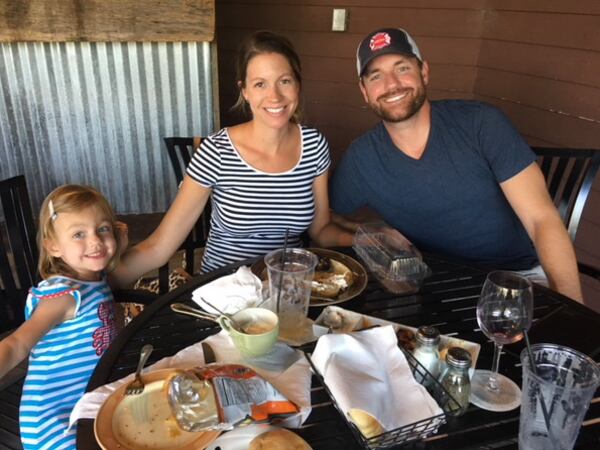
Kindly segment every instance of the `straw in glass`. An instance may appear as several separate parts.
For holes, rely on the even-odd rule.
[[[278,287],[278,291],[276,303],[276,311],[279,315],[280,307],[280,303],[281,293],[283,278],[283,273],[286,261],[287,255],[287,249],[289,230],[286,228],[284,240],[284,245],[280,263],[281,270]]]
[[[556,441],[550,426],[550,419],[549,415],[543,395],[540,388],[539,398],[545,423],[551,442],[556,443]],[[525,328],[523,331],[526,343],[527,351],[530,365],[532,371],[534,375],[538,376],[537,369],[533,356],[530,344],[528,333]]]

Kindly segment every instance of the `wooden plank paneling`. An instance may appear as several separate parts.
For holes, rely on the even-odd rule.
[[[570,14],[547,12],[490,11],[486,15],[483,35],[483,39],[493,39],[554,46],[563,48],[582,49],[594,51],[600,51],[600,15]]]
[[[300,55],[321,56],[354,59],[357,47],[364,33],[336,33],[329,31],[310,32],[285,30],[283,34],[292,42]],[[418,39],[418,44],[424,59],[431,63],[438,63],[477,66],[481,43],[480,39],[470,38],[456,38],[424,36]],[[234,55],[242,39],[247,35],[250,31],[231,28],[221,28],[219,32],[219,52],[232,52],[230,56]]]
[[[310,32],[323,31],[330,27],[331,17],[331,8],[322,6],[314,6],[279,4],[263,4],[258,2],[253,4],[224,5],[227,9],[221,9],[222,13],[217,15],[217,27],[226,26],[232,28],[244,29],[248,32],[259,29],[268,29],[278,32],[286,30],[292,30]],[[286,16],[286,20],[281,19]]]
[[[214,37],[215,21],[215,0],[144,0],[140,2],[136,0],[92,0],[84,1],[62,0],[0,0],[0,42],[33,41],[59,42],[64,41],[212,41]]]
[[[520,132],[527,136],[543,138],[547,142],[559,147],[597,148],[599,127],[597,123],[582,120],[574,117],[564,116],[556,112],[548,111],[501,99],[486,97],[476,93],[476,98],[494,104],[504,111],[516,125]]]
[[[525,75],[484,68],[480,68],[478,72],[477,85],[477,91],[479,95],[504,99],[567,116],[594,122],[600,125],[600,89],[588,86],[549,79],[533,75]]]
[[[419,38],[426,36],[455,37],[465,37],[480,38],[482,31],[484,12],[475,10],[428,9],[406,8],[385,8],[363,7],[350,9],[350,26],[348,31],[365,34],[381,27],[401,27],[410,32],[419,44]]]
[[[450,2],[447,0],[405,0],[401,1],[397,0],[297,0],[286,0],[284,4],[295,5],[302,5],[311,6],[315,5],[322,6],[324,5],[334,7],[351,7],[355,6],[387,8],[410,7],[428,9],[470,9],[481,10],[487,0],[453,0]],[[243,4],[280,4],[282,0],[219,0],[218,3],[228,8]]]
[[[539,12],[549,12],[555,14],[569,14],[600,15],[600,3],[596,0],[579,0],[575,1],[553,0],[488,0],[487,5],[488,9],[496,11],[516,11]]]
[[[585,50],[563,48],[545,45],[488,40],[483,40],[481,44],[481,52],[478,63],[479,67],[531,75],[578,84],[598,87],[599,83],[598,72],[600,65],[600,52],[592,52]]]
[[[388,26],[399,26],[405,28],[416,37],[421,35],[465,37],[479,38],[481,34],[481,25],[484,12],[476,10],[428,9],[396,7],[392,8],[382,8],[368,6],[349,8],[348,34],[358,33],[358,38],[376,28]],[[217,15],[218,27],[250,28],[248,18],[252,17],[252,29],[268,28],[277,31],[296,31],[313,32],[331,30],[332,6],[326,6],[283,4],[265,4],[257,1],[256,3],[225,5],[230,9],[221,9],[224,13]]]
[[[362,95],[359,90],[358,81],[348,83],[336,82],[327,80],[325,81],[315,81],[310,83],[306,83],[303,90],[304,104],[316,107],[324,103],[333,103],[339,106],[351,108],[358,108],[363,107],[365,103]]]

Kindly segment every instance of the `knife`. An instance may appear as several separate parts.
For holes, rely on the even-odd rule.
[[[207,343],[203,341],[201,345],[203,352],[205,364],[208,364],[213,363],[217,361],[215,354],[211,346]]]

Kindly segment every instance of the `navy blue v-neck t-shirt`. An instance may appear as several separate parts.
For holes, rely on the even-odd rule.
[[[538,263],[536,253],[524,228],[505,197],[499,184],[516,175],[536,160],[535,155],[503,113],[496,108],[481,102],[455,100],[431,101],[431,130],[426,148],[420,159],[411,158],[396,147],[382,123],[353,142],[334,172],[330,188],[331,205],[335,212],[348,214],[363,206],[370,206],[388,223],[400,231],[420,249],[490,266],[512,268],[516,270],[529,268]]]

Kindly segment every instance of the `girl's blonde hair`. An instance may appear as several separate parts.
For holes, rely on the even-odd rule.
[[[51,192],[45,199],[41,207],[39,218],[39,228],[37,236],[38,247],[40,251],[38,268],[41,278],[47,278],[53,275],[66,275],[75,277],[78,275],[60,258],[51,256],[46,249],[45,241],[57,239],[54,221],[61,213],[76,213],[91,207],[95,207],[105,214],[111,225],[117,243],[115,254],[109,261],[105,270],[108,272],[114,269],[118,262],[122,251],[120,239],[115,227],[116,217],[112,208],[103,195],[98,191],[90,186],[76,185],[62,185]]]

